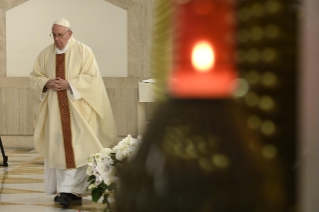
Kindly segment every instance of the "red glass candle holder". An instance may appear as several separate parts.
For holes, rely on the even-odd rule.
[[[235,5],[232,1],[224,0],[191,0],[185,3],[176,3],[174,50],[174,60],[173,71],[169,80],[169,89],[171,96],[179,98],[226,98],[231,96],[234,88],[234,81],[237,76],[235,61]]]

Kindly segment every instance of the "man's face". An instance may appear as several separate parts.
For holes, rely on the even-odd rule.
[[[73,32],[67,30],[69,29],[63,26],[54,24],[52,28],[52,32],[55,36],[56,35],[53,39],[55,44],[58,49],[63,49],[66,45],[68,42],[68,41],[72,35]],[[59,37],[63,35],[63,37]]]

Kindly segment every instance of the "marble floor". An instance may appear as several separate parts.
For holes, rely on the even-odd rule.
[[[44,184],[43,179],[44,171],[43,166],[44,162],[44,158],[38,153],[33,150],[27,149],[5,149],[5,152],[9,159],[8,162],[9,166],[7,167],[0,166],[0,212],[16,212],[20,211],[29,212],[43,212],[72,211],[80,212],[97,211],[103,211],[105,204],[91,202],[91,196],[83,198],[82,202],[73,203],[66,209],[59,204],[53,201],[54,196],[44,194]],[[114,206],[114,198],[109,198],[110,203]],[[2,161],[2,156],[0,151],[0,164]]]

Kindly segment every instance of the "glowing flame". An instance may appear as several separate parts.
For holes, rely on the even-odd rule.
[[[196,70],[200,71],[201,72],[206,72],[210,70],[213,66],[215,61],[215,56],[211,44],[205,41],[201,41],[197,43],[193,49],[192,56],[192,63]]]

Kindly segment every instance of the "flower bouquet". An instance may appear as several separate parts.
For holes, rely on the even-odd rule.
[[[93,154],[88,158],[88,167],[86,172],[89,176],[88,181],[89,183],[88,190],[91,190],[92,198],[93,201],[96,202],[103,196],[103,204],[108,204],[104,211],[112,211],[108,200],[109,195],[116,189],[119,184],[117,174],[116,166],[125,163],[133,157],[137,151],[141,143],[140,135],[137,139],[131,137],[131,134],[118,143],[118,145],[112,148],[106,148],[102,149],[99,153]]]

